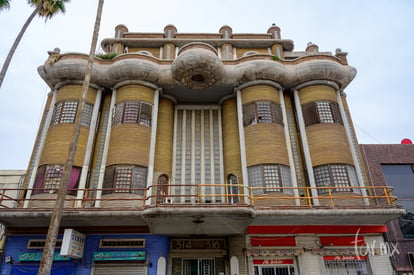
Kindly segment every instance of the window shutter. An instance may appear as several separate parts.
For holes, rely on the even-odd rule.
[[[316,107],[316,104],[313,102],[302,106],[302,111],[304,119],[305,125],[305,126],[309,126],[314,124],[319,123],[319,119]]]
[[[279,104],[271,103],[270,108],[271,106],[272,119],[273,123],[277,123],[278,124],[283,125],[283,119],[281,107]]]
[[[243,106],[243,126],[247,126],[255,123],[255,103],[251,103]]]
[[[141,109],[139,121],[139,124],[149,126],[151,126],[152,107],[151,105],[146,103],[142,103],[141,105]]]
[[[34,186],[35,190],[33,190],[33,194],[37,194],[41,193],[41,190],[36,188],[42,188],[43,186],[44,179],[46,168],[46,166],[45,165],[38,168],[36,177],[35,184]]]
[[[103,184],[103,188],[106,189],[112,189],[113,187],[114,182],[115,166],[108,166],[110,167],[106,167],[105,172],[104,180]],[[113,192],[113,190],[105,190],[101,193],[104,194],[109,194]]]
[[[341,116],[338,104],[334,102],[330,102],[330,105],[333,117],[335,123],[339,123],[339,124],[343,125],[343,121]]]

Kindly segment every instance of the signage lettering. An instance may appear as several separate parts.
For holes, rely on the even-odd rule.
[[[366,257],[364,256],[325,256],[322,258],[326,261],[346,261],[362,260],[366,260]]]
[[[294,259],[268,259],[264,260],[253,260],[253,264],[258,265],[290,265],[294,263],[293,260]]]
[[[124,260],[145,260],[146,258],[146,252],[144,251],[100,251],[98,252],[94,252],[93,256],[93,260],[96,261],[105,261]]]
[[[19,253],[19,261],[41,261],[42,256],[42,252],[26,252],[22,253]],[[63,256],[61,255],[57,252],[55,252],[53,256],[53,261],[69,261],[70,259],[70,257]]]
[[[216,250],[225,249],[225,243],[224,239],[175,239],[171,240],[171,249],[176,250],[197,249],[212,249]]]

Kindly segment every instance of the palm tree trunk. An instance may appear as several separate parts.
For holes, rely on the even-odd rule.
[[[48,275],[50,274],[57,237],[61,220],[68,183],[73,164],[79,138],[81,125],[81,119],[86,101],[88,91],[90,82],[92,68],[94,60],[100,25],[104,1],[105,0],[99,0],[92,40],[88,61],[85,73],[85,76],[82,87],[82,94],[79,108],[77,113],[73,135],[69,150],[69,155],[63,169],[62,180],[60,184],[56,200],[56,204],[52,215],[48,232],[40,266],[38,273],[38,275]]]
[[[15,40],[3,64],[0,74],[0,89],[1,87],[12,58],[26,30],[32,21],[35,16],[36,16],[38,12],[40,7],[36,7],[27,19],[22,27]]]

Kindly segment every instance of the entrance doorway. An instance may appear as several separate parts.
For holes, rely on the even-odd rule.
[[[204,258],[201,258],[197,259],[182,259],[182,275],[215,275],[215,259]]]

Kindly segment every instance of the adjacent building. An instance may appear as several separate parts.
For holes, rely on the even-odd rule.
[[[414,271],[414,196],[414,145],[407,141],[407,144],[365,144],[360,147],[368,169],[368,174],[374,184],[379,185],[386,185],[394,187],[393,194],[398,197],[398,204],[401,204],[408,213],[387,223],[388,230],[386,234],[386,239],[390,245],[392,253],[391,260],[396,275],[412,275]]]
[[[0,188],[1,192],[0,201],[0,208],[12,208],[17,206],[18,202],[19,194],[21,189],[25,174],[25,170],[0,170]],[[5,231],[5,227],[0,223],[0,256],[3,256],[3,251],[6,239]]]
[[[273,25],[264,33],[233,33],[232,27],[224,26],[216,33],[179,33],[174,25],[167,25],[163,32],[153,33],[130,32],[125,25],[115,27],[115,37],[103,40],[101,44],[106,53],[95,59],[88,95],[83,113],[78,112],[81,95],[81,88],[88,56],[80,53],[62,53],[56,48],[37,72],[51,88],[17,207],[0,211],[0,222],[7,226],[7,241],[1,274],[36,274],[52,210],[61,180],[76,117],[81,117],[81,131],[75,158],[69,181],[61,228],[74,230],[84,236],[83,253],[71,257],[59,255],[60,240],[52,269],[57,274],[169,274],[173,275],[310,274],[393,274],[389,251],[384,250],[386,223],[407,212],[396,204],[390,186],[374,183],[365,167],[355,134],[344,90],[356,75],[356,69],[348,65],[346,51],[320,52],[317,45],[310,43],[304,51],[294,51],[292,40],[282,38],[279,26]]]

